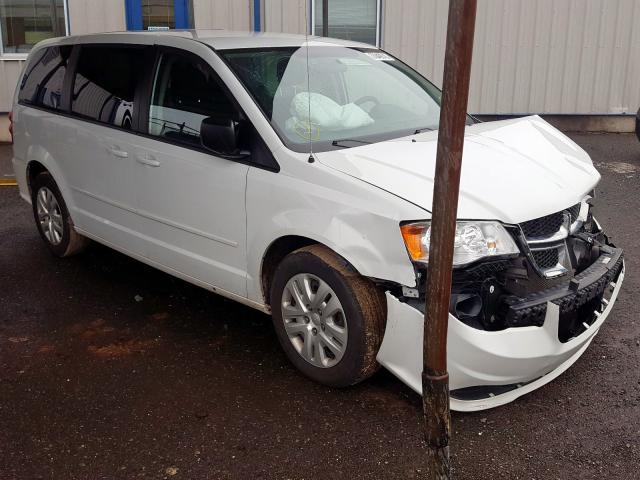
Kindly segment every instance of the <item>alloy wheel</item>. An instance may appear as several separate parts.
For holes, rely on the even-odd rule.
[[[46,239],[53,245],[59,245],[63,237],[64,227],[62,213],[59,205],[53,193],[46,187],[42,187],[38,190],[37,197],[37,204],[36,204],[38,219],[42,231]]]
[[[314,275],[306,273],[294,275],[287,283],[284,289],[281,302],[284,327],[289,339],[296,350],[306,361],[317,367],[328,368],[335,366],[342,358],[347,348],[348,330],[346,317],[342,306],[335,292],[325,281]]]

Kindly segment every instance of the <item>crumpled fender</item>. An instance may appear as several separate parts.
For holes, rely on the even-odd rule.
[[[347,260],[361,275],[415,287],[416,280],[415,271],[407,253],[400,230],[400,221],[408,219],[428,218],[428,212],[378,188],[321,165],[317,162],[313,165],[297,160],[286,164],[290,172],[284,170],[277,174],[261,169],[250,169],[247,180],[247,237],[248,295],[251,300],[263,301],[261,278],[262,260],[270,245],[279,238],[291,235],[304,237],[325,245]]]

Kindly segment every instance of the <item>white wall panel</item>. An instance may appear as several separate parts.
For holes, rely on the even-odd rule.
[[[305,17],[305,10],[306,0],[264,0],[264,30],[268,32],[278,32],[300,34],[304,34],[308,29],[308,22],[305,18],[310,18],[311,12],[307,10]]]
[[[194,20],[195,28],[202,29],[222,29],[246,31],[251,29],[251,12],[252,0],[193,0]]]
[[[479,0],[470,95],[470,112],[486,114],[548,113],[585,114],[635,113],[640,103],[640,0]],[[442,82],[448,0],[384,0],[383,47],[419,70],[438,85]],[[126,29],[124,0],[68,0],[71,34],[122,30]],[[251,30],[252,0],[194,0],[195,27]],[[307,29],[308,19],[305,13],[306,0],[262,0],[264,31],[303,34]],[[10,109],[10,99],[21,68],[21,61],[0,59],[0,112]]]
[[[640,0],[479,0],[470,95],[470,112],[489,114],[536,113],[598,114],[635,113],[640,105],[640,19]],[[437,84],[441,86],[446,32],[447,0],[385,0],[384,5],[384,48],[411,64]]]
[[[0,59],[0,113],[7,112],[11,109],[14,91],[19,79],[19,78],[24,62],[20,60],[4,60]]]
[[[68,9],[69,15],[70,33],[74,35],[126,30],[125,8],[125,4],[124,0],[68,0]]]

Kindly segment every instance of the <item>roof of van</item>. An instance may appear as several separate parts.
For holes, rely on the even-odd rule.
[[[113,32],[63,37],[49,40],[45,40],[42,44],[68,43],[89,43],[93,41],[100,42],[126,42],[140,36],[162,37],[171,36],[194,40],[208,45],[218,50],[248,48],[257,48],[298,47],[304,45],[307,41],[317,44],[365,48],[376,48],[368,44],[331,38],[280,33],[253,32],[221,30],[202,30],[140,31]]]

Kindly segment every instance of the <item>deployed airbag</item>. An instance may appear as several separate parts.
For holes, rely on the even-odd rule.
[[[332,131],[337,130],[358,128],[372,124],[374,121],[367,112],[353,102],[345,105],[340,105],[330,98],[324,95],[317,93],[302,92],[295,95],[291,104],[291,114],[294,116],[287,121],[287,128],[294,130],[301,123],[306,124],[310,124],[319,129]]]

